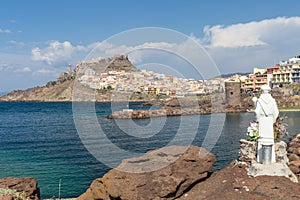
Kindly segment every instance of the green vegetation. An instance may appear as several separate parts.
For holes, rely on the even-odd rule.
[[[290,107],[279,107],[279,110],[300,110],[300,106],[292,106]]]
[[[109,91],[111,91],[113,88],[111,86],[107,86],[109,87],[96,89],[98,93],[105,94]]]

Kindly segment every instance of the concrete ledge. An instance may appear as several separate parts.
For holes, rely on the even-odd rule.
[[[274,163],[266,165],[258,163],[252,163],[248,171],[248,175],[255,177],[258,176],[283,176],[288,178],[292,181],[296,183],[298,183],[298,179],[297,178],[289,168],[286,164],[282,163]]]

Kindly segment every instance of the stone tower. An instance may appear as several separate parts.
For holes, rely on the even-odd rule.
[[[226,102],[228,106],[234,106],[241,105],[241,87],[240,82],[225,82],[226,101]]]

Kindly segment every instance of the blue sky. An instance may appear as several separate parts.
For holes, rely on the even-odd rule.
[[[225,1],[207,0],[191,0],[187,1],[181,0],[154,0],[148,1],[128,0],[124,1],[110,0],[79,0],[75,1],[67,0],[29,0],[25,1],[19,0],[2,0],[0,8],[0,91],[8,91],[16,89],[23,89],[38,85],[42,85],[51,80],[55,80],[58,74],[65,70],[68,63],[75,65],[79,60],[84,59],[91,50],[102,42],[102,57],[119,53],[120,47],[103,45],[103,41],[121,32],[136,28],[149,27],[158,27],[171,29],[186,34],[202,45],[214,61],[221,73],[242,72],[250,72],[253,67],[267,67],[299,54],[300,34],[300,21],[299,10],[300,4],[299,0],[273,1],[260,1],[256,0],[246,1],[229,0]],[[133,49],[134,45],[127,44],[121,49]],[[174,43],[171,48],[178,48]],[[181,51],[184,45],[180,45]]]

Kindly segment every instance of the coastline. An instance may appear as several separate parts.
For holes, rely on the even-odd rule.
[[[81,103],[93,103],[91,102],[98,103],[102,103],[119,102],[132,102],[136,103],[141,102],[141,103],[148,102],[148,100],[144,101],[138,100],[134,100],[122,101],[124,100],[116,101],[110,101],[106,100],[100,101],[81,101],[65,100],[51,100],[47,101],[43,100],[12,100],[6,101],[8,100],[1,100],[0,98],[0,103],[6,103],[4,102],[11,103],[23,103],[21,102],[28,103],[74,103],[72,102]]]
[[[300,109],[291,109],[285,108],[287,109],[279,109],[280,112],[300,112]]]
[[[296,109],[283,108],[278,110],[280,111],[278,112],[300,112],[300,109]],[[246,112],[252,113],[255,111],[253,110],[247,110]]]

